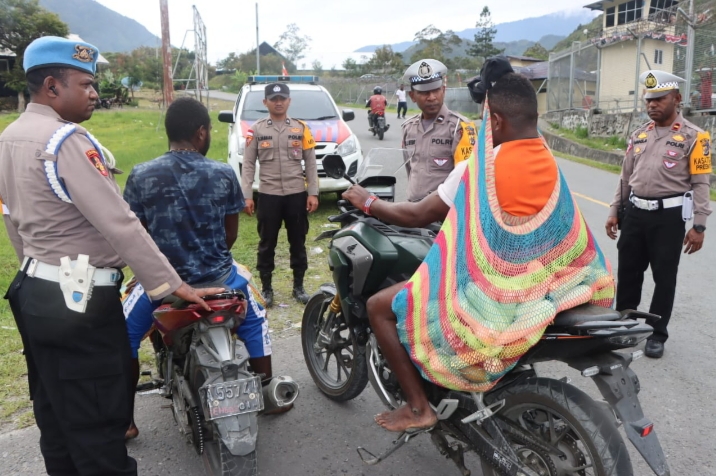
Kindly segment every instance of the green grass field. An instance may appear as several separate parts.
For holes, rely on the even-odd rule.
[[[117,166],[126,173],[116,177],[122,188],[133,165],[150,160],[163,154],[169,148],[163,125],[163,117],[158,110],[136,109],[97,111],[91,119],[83,124],[103,145],[112,151],[117,161]],[[22,352],[22,343],[7,302],[4,298],[0,303],[0,376],[0,432],[22,427],[35,423],[27,394],[26,366]],[[287,332],[295,332],[301,322],[303,307],[291,298],[292,276],[289,267],[288,244],[283,231],[276,252],[276,270],[274,274],[275,306],[269,313],[270,327],[274,336]],[[326,262],[327,256],[326,241],[314,243],[313,238],[325,229],[328,215],[335,213],[336,194],[323,194],[319,209],[311,217],[311,227],[307,240],[309,259],[309,270],[305,279],[306,290],[310,293],[315,292],[320,284],[331,280]],[[249,217],[241,213],[239,239],[231,251],[235,259],[251,268],[255,267],[258,242],[255,217]],[[19,264],[6,233],[2,232],[0,236],[0,290],[4,291],[12,280]],[[217,112],[212,112],[212,145],[208,157],[222,161],[226,161],[228,126],[217,121]],[[151,349],[145,342],[140,355],[145,369],[151,368],[153,359]],[[0,131],[17,118],[18,114],[1,114],[0,119]]]

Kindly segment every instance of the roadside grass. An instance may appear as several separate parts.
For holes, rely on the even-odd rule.
[[[587,146],[594,149],[602,150],[611,152],[622,153],[626,150],[627,144],[626,139],[616,136],[612,136],[607,138],[595,137],[588,137],[586,128],[579,128],[575,131],[568,129],[552,126],[550,130],[551,132],[583,145]]]
[[[123,188],[128,174],[134,165],[157,157],[167,150],[168,144],[163,125],[163,115],[156,107],[152,108],[129,108],[96,111],[92,119],[83,124],[103,145],[113,152],[118,167],[126,173],[117,176],[117,181]],[[6,299],[0,299],[0,339],[3,344],[0,348],[0,433],[34,424],[34,418],[28,396],[26,366],[22,352],[22,343]],[[292,275],[289,265],[288,243],[282,230],[276,252],[276,268],[274,275],[275,304],[268,314],[272,336],[298,332],[304,307],[291,298]],[[314,243],[313,239],[324,230],[328,215],[335,213],[336,193],[322,195],[319,208],[310,218],[310,228],[306,243],[309,261],[309,270],[305,277],[305,286],[308,293],[316,292],[321,284],[332,280],[327,266],[327,242]],[[256,218],[241,213],[239,235],[232,252],[235,259],[250,268],[255,267],[258,242]],[[18,260],[5,231],[0,234],[0,291],[4,293],[17,272]],[[215,104],[212,99],[212,147],[207,157],[226,162],[228,126],[217,121],[218,109],[227,108],[225,104]],[[151,344],[145,341],[140,353],[143,370],[152,370],[154,358]],[[19,114],[0,114],[0,131],[17,118]],[[127,268],[127,277],[132,275]],[[257,276],[256,284],[260,288]]]

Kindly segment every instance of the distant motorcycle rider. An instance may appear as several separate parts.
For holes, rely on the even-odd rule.
[[[373,90],[373,95],[366,101],[366,108],[370,108],[370,111],[368,115],[369,125],[369,129],[375,133],[373,129],[376,124],[376,116],[384,116],[387,105],[387,101],[386,97],[382,95],[382,89],[380,86],[376,86]],[[386,131],[389,126],[390,125],[386,125]]]

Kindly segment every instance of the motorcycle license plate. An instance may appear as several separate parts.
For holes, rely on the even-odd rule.
[[[255,377],[251,378],[206,385],[200,388],[203,399],[205,407],[205,416],[207,420],[211,420],[226,417],[261,411],[264,407],[260,377]]]

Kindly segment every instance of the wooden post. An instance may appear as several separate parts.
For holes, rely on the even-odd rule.
[[[163,68],[163,92],[165,107],[168,107],[173,101],[173,85],[172,62],[171,48],[170,41],[169,22],[168,7],[167,0],[160,0],[160,9],[162,36]]]

